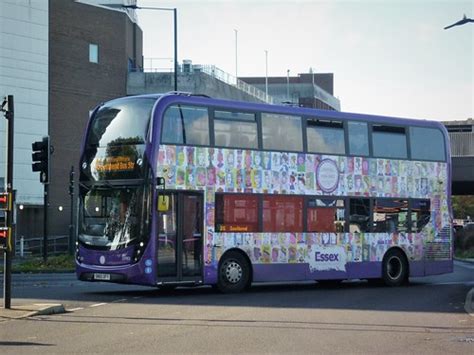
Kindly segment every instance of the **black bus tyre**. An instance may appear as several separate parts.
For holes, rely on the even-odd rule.
[[[242,254],[231,250],[230,252],[226,253],[219,265],[217,289],[224,293],[237,293],[242,291],[248,287],[250,276],[250,267],[248,262]]]
[[[403,284],[408,280],[408,263],[404,253],[397,249],[392,249],[387,252],[383,259],[382,270],[382,278],[385,284],[385,285],[393,287],[401,286]]]

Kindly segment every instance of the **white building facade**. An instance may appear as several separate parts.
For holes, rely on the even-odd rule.
[[[17,204],[32,205],[41,205],[43,201],[43,190],[38,173],[33,173],[31,168],[32,160],[32,143],[48,134],[48,1],[42,0],[1,0],[0,8],[0,99],[7,95],[13,95],[15,107],[14,168],[14,175],[13,188],[17,190]],[[0,186],[4,186],[6,163],[6,120],[1,116],[0,121]]]

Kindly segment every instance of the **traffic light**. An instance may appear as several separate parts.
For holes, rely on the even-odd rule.
[[[32,147],[33,152],[32,157],[33,162],[32,167],[32,172],[40,172],[40,182],[44,184],[49,184],[50,174],[50,156],[51,152],[49,136],[45,136],[41,141],[33,142]]]
[[[5,250],[3,249],[11,248],[11,228],[7,227],[0,227],[0,250]]]
[[[0,211],[11,211],[12,207],[12,194],[10,193],[0,193]]]

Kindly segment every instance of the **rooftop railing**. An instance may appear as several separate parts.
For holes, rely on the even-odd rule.
[[[270,95],[266,95],[263,91],[253,86],[246,83],[232,75],[227,73],[213,65],[193,65],[194,71],[200,71],[208,75],[227,84],[235,87],[251,96],[252,96],[262,101],[270,104],[274,104],[274,99]]]
[[[274,104],[274,99],[271,95],[266,95],[265,92],[253,86],[246,83],[232,75],[220,69],[214,65],[206,65],[194,64],[188,63],[190,64],[183,64],[178,66],[179,73],[188,74],[201,72],[238,89],[259,100],[270,104]],[[144,65],[143,72],[158,73],[156,72],[165,73],[172,73],[173,71],[172,65],[173,63],[171,58],[144,58]],[[135,71],[132,68],[131,71]]]

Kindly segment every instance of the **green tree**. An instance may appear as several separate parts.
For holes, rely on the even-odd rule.
[[[468,195],[466,196],[453,196],[452,199],[453,214],[455,219],[465,219],[469,216],[474,221],[474,195]]]

